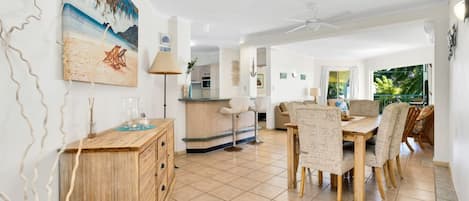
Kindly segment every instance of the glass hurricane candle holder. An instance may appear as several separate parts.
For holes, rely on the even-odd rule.
[[[140,101],[138,97],[130,97],[128,98],[124,98],[122,102],[123,109],[124,125],[125,126],[129,128],[134,128],[138,127],[139,121],[140,110],[139,105]]]

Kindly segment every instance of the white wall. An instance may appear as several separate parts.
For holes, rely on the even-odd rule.
[[[182,88],[186,83],[186,75],[184,74],[177,76],[169,76],[168,79],[167,89],[168,95],[167,100],[168,108],[167,117],[170,118],[175,119],[175,151],[178,152],[185,151],[186,146],[182,139],[186,137],[185,132],[185,103],[177,100],[182,97]],[[190,42],[191,40],[191,25],[189,21],[179,17],[171,17],[168,23],[168,32],[172,38],[172,54],[177,61],[177,65],[181,68],[184,73],[187,69],[187,64],[191,58]],[[161,96],[161,91],[159,95]]]
[[[163,117],[163,76],[147,74],[147,70],[158,50],[158,37],[160,32],[168,32],[168,22],[167,17],[161,15],[154,10],[149,0],[135,1],[140,10],[139,27],[139,59],[138,88],[117,87],[106,85],[96,85],[92,91],[89,84],[74,82],[71,91],[72,95],[65,110],[65,129],[69,134],[67,142],[86,136],[87,130],[87,98],[91,95],[95,96],[96,100],[95,106],[96,110],[95,116],[98,131],[104,130],[117,125],[122,121],[121,114],[121,98],[139,96],[143,102],[143,110],[151,117]],[[26,160],[25,172],[27,176],[31,176],[34,162],[39,158],[39,179],[37,183],[41,196],[41,200],[45,200],[45,186],[49,172],[57,150],[60,146],[60,136],[59,129],[60,117],[59,113],[63,98],[63,94],[67,83],[62,80],[62,63],[61,48],[55,44],[59,36],[55,33],[60,32],[60,24],[57,20],[59,15],[56,1],[39,1],[39,5],[43,10],[43,19],[39,22],[34,20],[25,30],[12,38],[12,43],[18,47],[24,50],[25,57],[31,60],[34,71],[40,76],[40,83],[45,93],[45,100],[49,107],[49,119],[47,127],[50,135],[45,142],[45,148],[43,155],[39,155],[39,145],[37,140]],[[21,118],[18,107],[15,102],[15,86],[8,76],[10,72],[2,52],[0,62],[0,89],[2,96],[0,103],[0,161],[2,161],[0,171],[0,192],[4,192],[13,200],[23,200],[22,182],[18,174],[21,155],[31,139],[29,135],[26,122]],[[23,85],[19,96],[26,108],[26,113],[32,118],[35,130],[34,135],[39,141],[43,133],[40,123],[45,113],[39,104],[38,94],[34,88],[32,77],[26,75],[25,65],[17,59],[17,55],[11,54],[15,71],[15,78]],[[169,117],[176,117],[177,133],[179,139],[184,133],[184,124],[180,122],[181,111],[176,109],[184,106],[175,100],[181,90],[180,85],[170,83],[179,83],[175,77],[171,77],[168,81],[168,102]],[[17,23],[29,13],[33,11],[29,3],[19,4],[12,10],[7,6],[0,7],[2,18],[8,24]],[[182,54],[185,43],[189,50],[189,42],[180,42],[178,46],[178,60],[188,57],[187,53]],[[58,199],[57,177],[55,173],[53,201]],[[178,139],[177,146],[178,150],[184,149],[184,145]],[[188,61],[179,61],[181,65]],[[8,2],[2,0],[2,5]],[[185,36],[175,37],[180,39]]]
[[[300,101],[310,99],[308,93],[308,89],[312,87],[314,82],[314,59],[311,57],[298,54],[288,50],[272,48],[270,48],[270,67],[271,73],[270,77],[271,99],[271,104],[267,116],[267,128],[274,128],[274,106],[284,101]],[[280,79],[280,73],[284,72],[288,74],[288,79]],[[306,74],[307,78],[306,80],[300,80],[300,74]],[[291,74],[295,72],[299,75],[293,79]]]
[[[451,11],[450,13],[451,18],[450,20],[451,24],[458,23],[459,27],[456,56],[452,62],[450,68],[450,98],[449,102],[450,108],[450,117],[449,124],[451,137],[450,142],[452,146],[449,151],[451,152],[451,170],[454,183],[456,190],[458,193],[459,200],[469,200],[469,193],[467,189],[469,185],[469,176],[466,171],[469,170],[469,161],[467,157],[467,153],[469,149],[469,124],[467,123],[469,118],[469,94],[467,93],[469,90],[469,67],[468,69],[469,59],[467,56],[469,53],[469,23],[465,24],[456,20]],[[452,0],[451,3],[450,10],[457,1]]]
[[[394,53],[366,59],[364,61],[364,65],[365,69],[364,73],[364,80],[365,84],[364,93],[365,97],[369,98],[373,98],[372,88],[373,82],[373,72],[379,70],[391,68],[410,66],[414,65],[429,64],[433,64],[435,57],[435,50],[433,46],[419,48],[407,50]]]
[[[213,51],[209,52],[201,51],[192,51],[191,53],[191,57],[194,58],[198,58],[196,65],[199,66],[214,64],[215,64],[219,63],[219,58],[220,60],[219,53],[220,55],[219,51]]]
[[[449,112],[450,108],[449,99],[450,67],[448,60],[448,56],[447,35],[449,27],[448,20],[448,9],[447,7],[443,10],[434,14],[435,18],[430,22],[433,24],[435,32],[435,57],[433,71],[434,88],[433,92],[435,108],[435,133],[434,156],[434,161],[445,162],[450,162],[452,146],[451,141],[452,135],[449,129]]]
[[[237,48],[220,48],[219,55],[219,98],[230,98],[241,95],[240,87],[244,85],[242,77],[240,80],[240,86],[234,86],[232,80],[232,69],[233,61],[240,61],[240,50]]]
[[[250,46],[243,46],[241,47],[240,48],[240,71],[241,78],[239,88],[239,95],[243,96],[247,96],[254,97],[257,95],[257,89],[256,82],[257,82],[256,78],[252,78],[250,75],[251,69],[252,71],[253,60],[256,61],[257,55],[257,48]],[[257,65],[256,63],[253,65]]]

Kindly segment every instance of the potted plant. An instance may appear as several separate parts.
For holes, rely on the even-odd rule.
[[[183,88],[183,94],[184,98],[191,98],[192,96],[192,92],[191,77],[191,73],[194,67],[197,62],[198,58],[196,57],[197,58],[193,58],[190,62],[189,61],[187,65],[186,76],[186,83],[184,87]]]

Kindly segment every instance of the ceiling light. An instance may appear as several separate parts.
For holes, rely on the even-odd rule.
[[[468,16],[466,5],[469,3],[467,3],[463,0],[459,2],[454,6],[454,13],[459,20],[465,20]]]
[[[196,42],[195,41],[191,41],[190,44],[191,47],[196,46]]]

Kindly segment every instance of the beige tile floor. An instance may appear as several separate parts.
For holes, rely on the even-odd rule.
[[[170,197],[170,201],[221,201],[225,200],[242,201],[266,201],[270,200],[279,201],[323,201],[336,200],[336,190],[331,189],[328,175],[325,178],[323,186],[318,186],[316,177],[317,171],[312,172],[312,180],[308,179],[304,198],[299,198],[296,190],[287,190],[286,157],[286,131],[261,130],[261,137],[265,143],[257,146],[249,145],[240,145],[244,148],[242,152],[230,153],[222,150],[204,154],[189,154],[176,157],[176,163],[180,168],[176,170],[176,180],[173,192]],[[401,156],[405,179],[399,182],[398,188],[386,188],[386,200],[399,201],[435,201],[433,166],[432,162],[433,152],[432,147],[426,147],[424,151],[414,144],[416,152],[411,154],[404,144],[401,148]],[[381,200],[374,178],[371,173],[371,169],[367,167],[366,176],[366,192],[367,200]],[[352,181],[346,178],[344,184],[344,190],[343,201],[353,201],[353,190]]]

